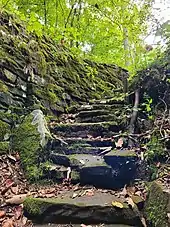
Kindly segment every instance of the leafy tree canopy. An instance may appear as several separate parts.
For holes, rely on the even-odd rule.
[[[76,53],[80,54],[87,58],[97,61],[109,63],[115,63],[129,70],[132,75],[139,69],[147,65],[158,54],[156,49],[147,49],[143,40],[147,33],[147,22],[151,12],[152,0],[71,0],[0,0],[0,7],[3,9],[7,9],[19,15],[24,20],[27,22],[27,28],[30,32],[35,31],[38,36],[42,36],[44,33],[50,35],[50,37],[60,44],[60,42],[69,47]]]

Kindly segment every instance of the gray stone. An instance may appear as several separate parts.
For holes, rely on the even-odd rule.
[[[8,93],[0,92],[0,103],[1,103],[6,106],[9,106],[13,104],[13,101],[11,95]]]
[[[90,197],[86,195],[86,193],[73,199],[72,197],[74,193],[78,194],[84,191],[70,191],[60,195],[56,198],[52,199],[45,199],[27,198],[24,203],[25,214],[30,218],[36,223],[42,223],[42,224],[50,222],[51,223],[64,223],[91,224],[89,223],[98,224],[104,223],[107,224],[125,224],[134,226],[143,227],[140,220],[139,213],[135,209],[131,209],[124,201],[124,200],[110,194],[98,192],[95,192],[94,196]],[[116,201],[122,204],[124,208],[120,208],[112,206],[112,201]]]
[[[15,82],[17,78],[17,76],[13,73],[6,69],[4,69],[4,74],[9,81],[13,83],[15,83]]]

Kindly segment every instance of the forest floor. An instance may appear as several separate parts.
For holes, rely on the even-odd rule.
[[[114,196],[117,198],[125,200],[132,208],[134,203],[132,199],[132,195],[137,195],[141,197],[144,201],[146,198],[146,194],[147,192],[144,184],[143,183],[130,187],[125,187],[119,191],[108,190],[102,189],[97,189],[93,187],[81,186],[79,184],[73,185],[67,182],[63,182],[62,184],[56,184],[47,186],[39,185],[30,185],[25,178],[20,163],[20,158],[18,153],[10,155],[0,155],[0,173],[1,171],[0,180],[1,184],[0,185],[0,225],[3,227],[24,227],[39,226],[34,224],[24,216],[23,201],[28,196],[32,196],[36,198],[54,198],[63,195],[68,192],[72,194],[70,199],[80,196],[76,191],[81,191],[81,195],[83,194],[90,198],[94,197],[99,193],[103,193]],[[70,227],[73,225],[53,225],[51,226],[66,227]],[[119,203],[114,206],[121,206],[121,204]],[[88,227],[82,224],[81,227]],[[162,181],[166,184],[166,180]],[[128,200],[124,198],[128,196]],[[119,225],[115,225],[115,227],[119,227]],[[44,225],[45,227],[50,225]]]

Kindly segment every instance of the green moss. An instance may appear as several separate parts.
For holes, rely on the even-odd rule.
[[[54,92],[50,91],[48,91],[48,94],[47,94],[49,98],[50,103],[52,104],[57,102],[58,98]]]
[[[9,150],[9,142],[0,142],[0,155],[3,154],[7,154]]]
[[[29,197],[25,199],[24,204],[24,208],[29,214],[34,216],[39,215],[43,212],[43,206],[44,208],[46,204],[47,203],[42,200],[38,199],[37,199],[30,197]]]
[[[32,116],[27,116],[22,123],[18,127],[13,130],[13,134],[12,147],[14,151],[18,151],[20,154],[22,164],[25,170],[26,175],[29,180],[38,180],[42,174],[42,172],[38,165],[39,161],[43,155],[43,151],[40,145],[40,136],[37,130],[36,126],[31,124],[32,120]]]
[[[8,88],[1,80],[0,83],[0,92],[8,93],[6,92],[8,92]]]
[[[73,182],[79,182],[80,180],[80,173],[78,171],[72,170],[71,174],[71,178]]]
[[[154,227],[163,227],[167,226],[167,217],[168,199],[168,195],[165,193],[164,192],[162,187],[159,183],[155,182],[153,182],[149,187],[149,191],[148,196],[145,207],[145,213],[148,220]]]
[[[111,153],[110,151],[108,155],[120,156],[125,157],[137,157],[136,153],[134,151],[128,150],[120,150],[122,151],[116,150],[112,150]]]
[[[1,119],[0,121],[0,141],[3,141],[5,136],[6,135],[10,133],[10,127],[7,123],[2,121]]]

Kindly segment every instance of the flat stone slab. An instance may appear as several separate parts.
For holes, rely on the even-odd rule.
[[[55,165],[62,165],[66,167],[71,167],[72,172],[71,175],[72,181],[77,183],[79,182],[83,185],[90,184],[88,185],[93,185],[96,187],[116,189],[124,187],[125,184],[128,184],[139,178],[144,179],[146,174],[145,166],[137,156],[134,151],[126,150],[114,150],[103,156],[87,154],[76,154],[68,155],[53,153],[51,155],[51,159]],[[52,175],[58,176],[57,172]]]
[[[122,128],[123,127],[116,122],[109,121],[111,122],[106,122],[88,123],[82,123],[64,124],[59,124],[53,128],[52,127],[51,132],[59,136],[66,137],[80,137],[84,138],[88,136],[86,135],[90,135],[94,137],[101,136],[105,136],[105,135],[109,136],[119,132]]]
[[[78,111],[82,111],[95,110],[100,110],[102,109],[109,110],[119,109],[124,106],[120,104],[115,104],[111,105],[107,104],[91,104],[93,105],[86,104],[88,105],[83,105],[78,108]]]
[[[142,226],[140,219],[139,214],[136,209],[131,209],[125,202],[123,198],[119,198],[116,196],[109,193],[104,193],[96,190],[92,196],[86,195],[85,191],[81,191],[71,191],[64,193],[60,195],[56,198],[51,199],[31,198],[27,198],[24,203],[25,214],[32,220],[36,223],[43,223],[41,224],[50,223],[65,224],[69,223],[78,224],[98,224],[102,223],[109,224],[122,224],[136,226]],[[112,202],[117,202],[122,204],[123,208],[116,207],[112,205]],[[73,198],[75,195],[79,195],[81,192],[81,196]]]

